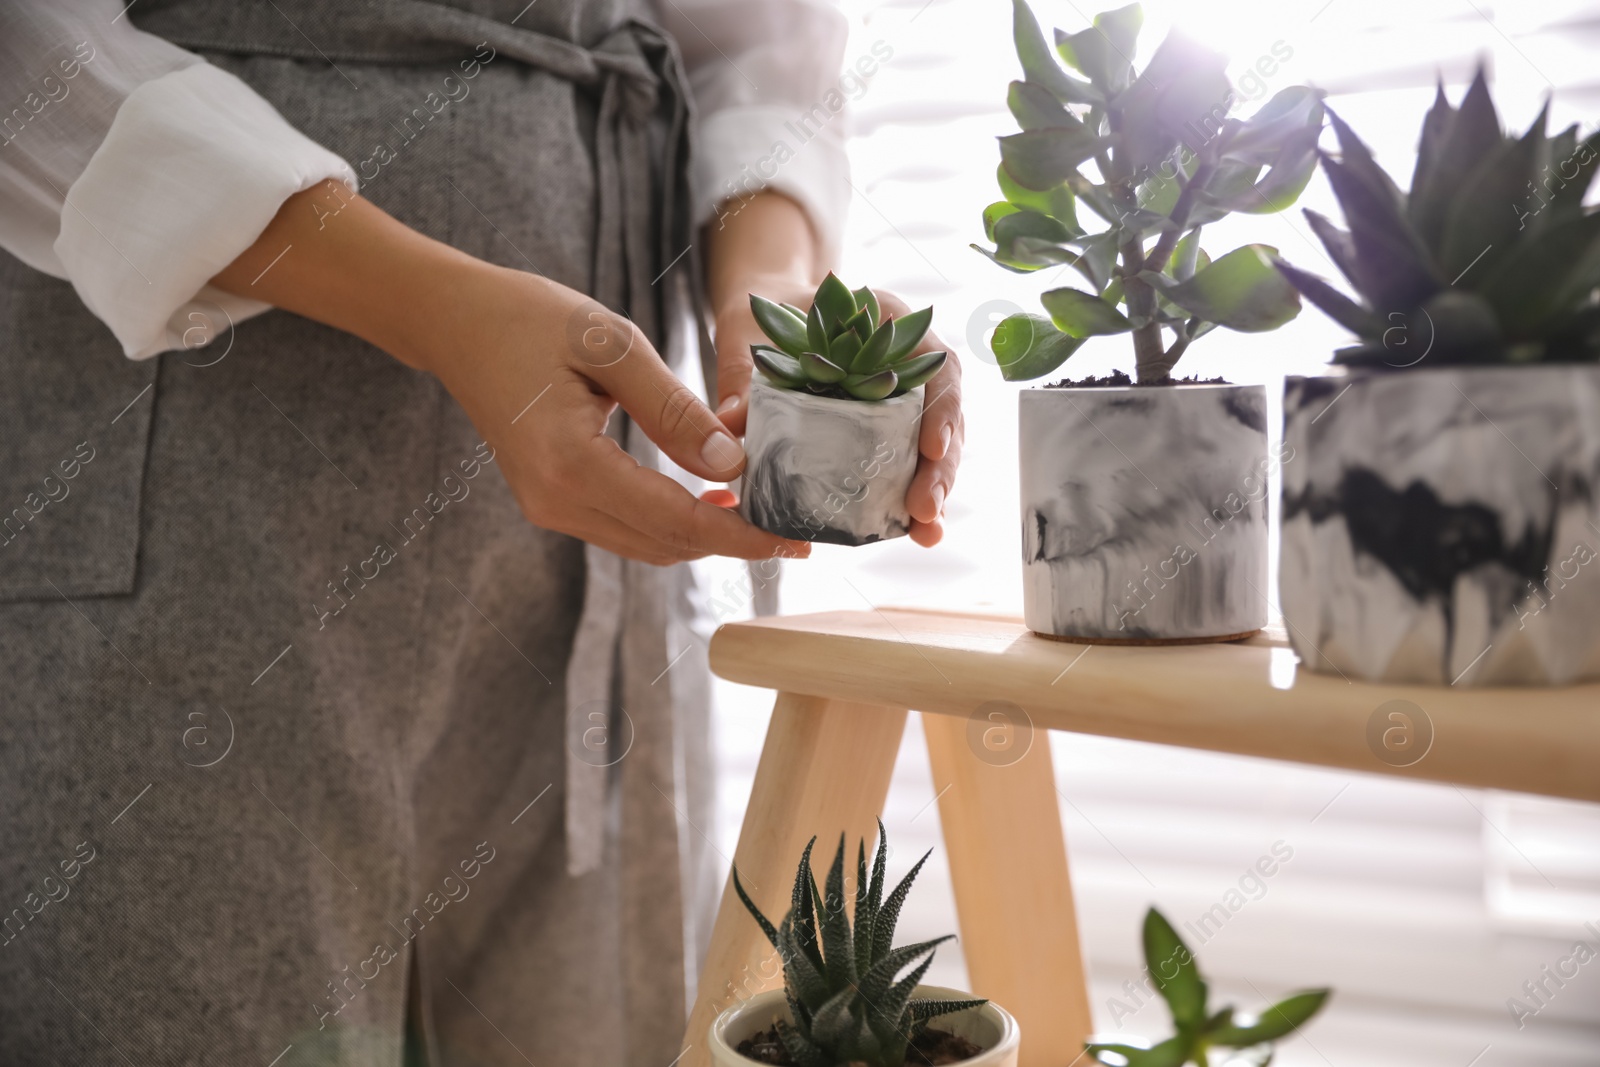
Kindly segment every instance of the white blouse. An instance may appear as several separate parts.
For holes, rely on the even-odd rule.
[[[206,283],[254,242],[288,197],[331,177],[357,189],[357,176],[348,162],[302,135],[246,84],[193,54],[131,26],[120,0],[9,0],[0,7],[0,246],[33,268],[71,282],[84,304],[110,328],[129,357],[139,359],[180,348],[193,311],[221,306],[235,323],[266,310],[268,305],[216,291]],[[837,84],[846,36],[845,18],[829,0],[657,0],[658,21],[680,44],[700,125],[691,178],[696,224],[712,219],[722,201],[770,186],[803,204],[832,256],[851,193],[841,123],[830,123],[776,169],[769,161],[788,124],[815,106]]]

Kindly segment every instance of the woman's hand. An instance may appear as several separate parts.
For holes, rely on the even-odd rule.
[[[604,433],[607,422],[619,404],[671,460],[702,479],[726,482],[738,476],[745,466],[743,448],[689,388],[674,375],[636,326],[580,293],[523,271],[502,271],[477,283],[475,297],[486,316],[491,309],[507,316],[496,329],[429,365],[497,451],[497,459],[527,518],[538,526],[559,530],[628,557],[660,565],[715,554],[751,559],[805,555],[803,546],[757,529],[731,510],[694,497],[673,479],[640,465]]]
[[[718,360],[717,415],[733,434],[743,437],[746,426],[752,365],[750,345],[767,341],[751,314],[748,296],[753,293],[808,310],[822,273],[817,263],[815,237],[801,208],[783,195],[764,191],[740,204],[732,203],[719,221],[707,226],[709,287],[715,319],[715,339]],[[906,506],[913,520],[909,536],[920,545],[931,548],[941,540],[943,508],[955,479],[965,434],[961,405],[961,370],[956,355],[930,331],[923,339],[915,354],[943,349],[951,352],[940,371],[926,385],[919,443],[919,466],[906,495]],[[874,290],[885,315],[897,317],[912,309],[891,293]]]
[[[634,325],[582,294],[538,276],[490,265],[415,233],[360,197],[352,199],[324,229],[308,197],[327,193],[318,188],[289,199],[257,243],[212,281],[226,291],[253,297],[363,337],[402,361],[437,375],[493,448],[503,474],[528,520],[632,558],[660,565],[715,554],[751,559],[807,555],[810,546],[764,533],[727,509],[697,499],[671,478],[641,466],[604,433],[607,422],[619,404],[667,455],[688,471],[712,481],[730,481],[743,470],[744,454],[734,437],[673,373]]]

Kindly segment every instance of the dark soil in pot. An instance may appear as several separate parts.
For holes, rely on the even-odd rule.
[[[925,1028],[914,1037],[907,1051],[906,1063],[915,1067],[943,1067],[958,1064],[981,1054],[984,1050],[966,1038],[931,1026]],[[755,1062],[780,1067],[792,1067],[793,1063],[780,1041],[775,1028],[769,1028],[741,1041],[735,1049],[739,1054]]]
[[[1233,384],[1221,376],[1208,379],[1202,379],[1194,376],[1178,379],[1169,377],[1156,382],[1138,382],[1120,370],[1102,377],[1090,376],[1077,380],[1064,378],[1041,387],[1047,389],[1142,386],[1147,387],[1162,387],[1174,385],[1226,385]]]

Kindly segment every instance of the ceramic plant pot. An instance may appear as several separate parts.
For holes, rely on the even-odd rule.
[[[1181,643],[1237,639],[1259,630],[1267,621],[1268,470],[1265,391],[1261,385],[1179,385],[1034,389],[1021,392],[1019,425],[1025,622],[1030,629],[1044,635],[1094,642]]]
[[[1366,680],[1474,685],[1566,683],[1600,676],[1600,368],[1590,366],[1496,366],[1353,373],[1346,377],[1290,377],[1285,384],[1285,442],[1296,458],[1285,465],[1280,586],[1282,608],[1295,649],[1308,668]]]
[[[792,539],[847,545],[859,545],[906,535],[911,521],[903,502],[917,465],[923,386],[883,401],[840,400],[771,386],[758,373],[752,381],[745,445],[747,460],[739,511],[748,521],[765,530]]]
[[[931,1025],[966,1038],[985,1051],[962,1062],[962,1067],[1016,1067],[1020,1040],[1019,1025],[1009,1013],[991,1002],[979,1007],[930,1020]],[[749,1067],[754,1061],[739,1054],[736,1049],[741,1042],[771,1027],[777,1019],[792,1020],[782,988],[760,993],[722,1012],[712,1024],[709,1036],[713,1067]],[[917,987],[915,996],[924,999],[968,999],[972,994],[945,987],[922,985]]]

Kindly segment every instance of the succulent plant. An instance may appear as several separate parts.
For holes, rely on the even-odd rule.
[[[1223,1064],[1227,1067],[1265,1067],[1273,1057],[1272,1042],[1293,1032],[1320,1010],[1332,992],[1326,988],[1297,993],[1266,1009],[1253,1022],[1236,1018],[1230,1005],[1212,1012],[1208,1005],[1208,987],[1190,950],[1163,915],[1153,907],[1146,914],[1143,929],[1143,947],[1147,973],[1169,1007],[1177,1034],[1149,1048],[1114,1043],[1088,1042],[1085,1047],[1097,1063],[1134,1067],[1180,1067],[1185,1064]],[[1231,1054],[1212,1058],[1211,1049],[1231,1049]]]
[[[852,291],[830,271],[818,288],[809,312],[752,294],[750,298],[753,315],[772,345],[751,345],[754,363],[774,386],[838,398],[875,401],[904,393],[927,381],[940,369],[948,355],[943,351],[912,355],[931,324],[932,307],[897,318],[883,318],[876,295],[867,287]]]
[[[1237,100],[1225,75],[1226,59],[1176,32],[1165,39],[1139,73],[1131,62],[1144,17],[1137,3],[1098,15],[1081,33],[1056,32],[1053,54],[1026,0],[1014,0],[1013,31],[1025,79],[1011,82],[1007,101],[1023,132],[1002,137],[998,181],[1004,198],[984,210],[985,232],[996,248],[974,247],[1005,268],[1021,274],[1070,264],[1089,286],[1056,288],[1040,296],[1048,316],[1018,314],[1001,322],[990,343],[1007,380],[1035,379],[1057,368],[1091,336],[1131,332],[1140,383],[1163,382],[1190,343],[1218,325],[1245,332],[1273,330],[1299,313],[1299,295],[1272,267],[1270,246],[1246,245],[1213,259],[1199,246],[1201,228],[1234,212],[1277,213],[1294,202],[1314,171],[1323,111],[1320,94],[1302,85],[1283,89],[1246,121],[1228,117]],[[1080,222],[1080,204],[1106,224],[1092,232]]]
[[[1312,211],[1305,214],[1332,261],[1362,299],[1360,305],[1315,275],[1281,262],[1278,269],[1312,302],[1363,342],[1337,352],[1336,363],[1411,366],[1425,358],[1433,364],[1600,360],[1600,211],[1585,210],[1582,202],[1600,156],[1600,132],[1580,142],[1575,125],[1550,138],[1546,134],[1548,105],[1522,136],[1505,135],[1480,69],[1458,107],[1451,107],[1441,86],[1423,124],[1410,192],[1403,195],[1357,136],[1335,115],[1330,115],[1340,150],[1339,159],[1323,153],[1321,163],[1345,216],[1348,233]]]
[[[780,955],[792,1022],[777,1022],[779,1039],[797,1067],[829,1067],[859,1063],[877,1067],[901,1067],[912,1039],[934,1017],[985,1004],[984,1000],[933,1000],[913,998],[914,990],[930,966],[937,946],[955,935],[892,948],[894,928],[910,886],[930,853],[925,854],[885,899],[883,895],[888,847],[881,820],[876,857],[869,872],[863,840],[858,848],[853,926],[845,908],[844,872],[846,843],[843,833],[823,890],[819,892],[809,861],[815,838],[807,845],[799,863],[790,909],[776,928],[750,899],[734,869],[733,882],[738,895]],[[910,973],[896,980],[901,971],[915,963]]]

